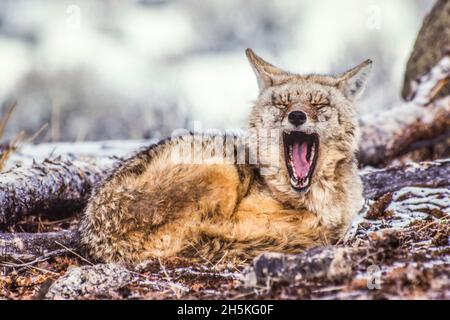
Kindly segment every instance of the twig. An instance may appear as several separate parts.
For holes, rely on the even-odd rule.
[[[30,143],[34,141],[48,126],[48,123],[46,123],[40,127],[33,135],[26,139],[26,142]]]
[[[335,286],[324,288],[318,289],[311,292],[316,293],[323,293],[333,291],[341,290],[347,287],[344,285],[341,286]]]
[[[368,254],[359,260],[354,263],[356,265],[358,265],[372,257],[377,255],[383,252],[384,250],[385,249],[381,249],[377,251],[372,253]]]
[[[93,263],[87,259],[83,257],[77,253],[73,250],[69,248],[57,241],[54,242],[59,245],[65,249],[79,258],[93,266],[95,264]]]
[[[42,272],[48,273],[58,276],[61,274],[48,270],[38,267],[34,266],[25,266],[28,268],[34,269]]]
[[[420,232],[436,224],[448,219],[449,218],[448,216],[444,216],[439,219],[435,220],[428,224],[424,226],[417,230],[417,232]]]
[[[0,265],[4,267],[12,267],[16,268],[30,266],[35,264],[41,262],[45,261],[56,255],[66,252],[65,248],[64,250],[53,251],[49,253],[44,254],[44,255],[33,260],[29,262],[23,262],[21,259],[17,259],[22,262],[19,264],[14,263],[10,262],[2,262]]]
[[[206,262],[210,264],[213,268],[214,266],[214,264],[208,259],[202,256],[197,249],[193,244],[189,243],[189,244],[196,252],[198,256]]]
[[[159,256],[158,259],[159,263],[168,283],[169,288],[170,288],[175,295],[177,299],[179,299],[181,298],[181,294],[179,288],[173,283],[171,278],[167,272],[167,271],[160,258]]]
[[[14,110],[17,105],[17,101],[15,100],[12,102],[11,102],[7,108],[7,110],[2,117],[0,121],[0,137],[2,137],[4,133],[6,126]]]

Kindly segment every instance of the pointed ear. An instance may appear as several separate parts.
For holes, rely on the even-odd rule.
[[[277,80],[280,80],[283,76],[288,74],[280,69],[265,61],[260,57],[255,54],[250,48],[247,48],[245,52],[248,59],[256,75],[260,92],[273,85],[277,83]]]
[[[372,61],[368,59],[362,63],[355,67],[342,74],[338,79],[338,85],[339,89],[343,92],[346,97],[351,100],[355,100],[361,96],[365,88],[372,66]]]

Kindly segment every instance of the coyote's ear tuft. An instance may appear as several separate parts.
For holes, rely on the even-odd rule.
[[[245,52],[248,59],[256,75],[260,92],[273,85],[284,75],[288,74],[280,69],[267,62],[257,55],[248,47]]]
[[[361,96],[366,86],[367,82],[372,66],[372,61],[369,59],[355,67],[342,74],[338,79],[339,83],[338,86],[342,91],[347,98],[351,100],[355,100]]]

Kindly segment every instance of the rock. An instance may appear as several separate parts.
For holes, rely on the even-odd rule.
[[[48,291],[45,296],[46,299],[77,299],[85,297],[109,297],[123,287],[130,283],[133,279],[132,273],[123,266],[118,264],[97,264],[97,265],[72,268],[63,276],[57,280],[50,286]]]
[[[345,280],[352,276],[352,249],[348,248],[328,247],[317,247],[309,250],[302,254],[294,255],[289,255],[274,253],[265,253],[254,259],[252,266],[245,271],[244,280],[246,286],[268,285],[277,282],[299,282],[307,280],[316,280],[321,279],[327,281]]]

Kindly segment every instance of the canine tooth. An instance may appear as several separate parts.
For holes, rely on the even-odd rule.
[[[315,145],[313,142],[311,149],[308,161],[310,162],[314,157],[315,151]]]

